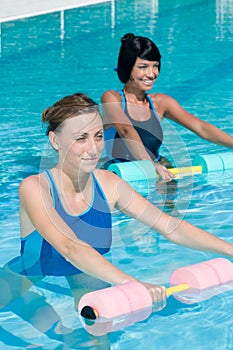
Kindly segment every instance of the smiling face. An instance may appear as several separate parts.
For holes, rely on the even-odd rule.
[[[50,141],[59,154],[59,165],[64,169],[71,169],[80,171],[86,173],[88,173],[94,170],[101,155],[104,146],[102,121],[100,115],[96,112],[92,113],[84,114],[71,118],[65,120],[62,124],[58,131],[52,132],[49,133]]]
[[[128,83],[133,84],[138,88],[145,91],[149,90],[152,88],[155,81],[159,74],[159,61],[150,61],[139,58],[137,58],[135,64],[132,69],[130,79]]]

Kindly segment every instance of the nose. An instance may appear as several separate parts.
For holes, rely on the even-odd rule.
[[[98,144],[94,138],[90,138],[88,144],[88,149],[87,151],[90,156],[95,156],[99,153],[99,149]]]
[[[153,78],[157,76],[158,74],[158,67],[150,66],[149,66],[147,70],[147,76],[151,78]]]
[[[88,144],[88,153],[90,154],[94,153],[92,154],[96,153],[97,149],[97,147],[94,139],[90,138]]]

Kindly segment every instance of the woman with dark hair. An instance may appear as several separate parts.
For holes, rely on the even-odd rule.
[[[117,73],[120,81],[124,84],[123,90],[117,91],[110,90],[103,93],[102,98],[102,104],[104,115],[106,150],[108,158],[110,162],[118,161],[141,160],[146,159],[152,161],[158,174],[168,181],[172,179],[173,175],[168,171],[166,167],[172,167],[171,163],[161,156],[159,152],[160,147],[163,141],[163,132],[160,123],[164,117],[178,123],[197,134],[197,135],[206,140],[225,147],[233,148],[233,137],[213,125],[201,120],[182,108],[180,104],[173,98],[167,95],[160,93],[147,94],[151,90],[160,72],[161,64],[161,56],[158,48],[150,39],[129,33],[124,35],[121,41],[121,46],[118,59]]]

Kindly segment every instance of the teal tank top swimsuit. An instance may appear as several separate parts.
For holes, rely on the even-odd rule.
[[[122,108],[125,113],[137,131],[146,149],[154,161],[159,161],[161,157],[160,158],[159,150],[163,140],[163,133],[160,122],[152,100],[149,95],[145,95],[150,105],[151,115],[149,119],[145,121],[138,121],[132,118],[131,117],[128,111],[126,98],[122,89],[119,92],[122,98]],[[120,136],[115,128],[112,127],[104,131],[105,137],[105,146],[107,158],[116,162],[119,161],[131,161],[135,159],[125,144],[124,140]]]
[[[94,174],[91,174],[92,178],[92,202],[87,210],[78,216],[74,216],[67,213],[62,204],[58,190],[51,171],[47,170],[45,173],[50,184],[50,188],[54,206],[56,210],[61,217],[68,225],[79,239],[84,241],[93,247],[101,254],[105,254],[110,250],[112,239],[112,221],[111,212],[105,196]],[[14,259],[8,264],[12,270],[18,273],[30,276],[43,276],[48,275],[59,276],[74,275],[82,272],[70,263],[52,246],[43,238],[37,230],[35,230],[26,237],[21,239],[21,256]]]

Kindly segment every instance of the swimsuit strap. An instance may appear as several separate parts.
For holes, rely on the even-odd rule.
[[[148,101],[150,105],[150,107],[158,121],[160,122],[158,115],[154,106],[154,104],[151,98],[148,94],[146,94],[146,98]]]
[[[123,111],[125,111],[126,103],[126,98],[123,90],[121,90],[123,89],[119,90],[119,94],[121,95],[122,99],[122,107]]]
[[[44,172],[46,176],[50,186],[51,195],[54,207],[55,207],[56,200],[56,196],[57,198],[58,196],[55,183],[52,175],[51,170],[45,170]],[[57,193],[57,197],[56,195]]]

